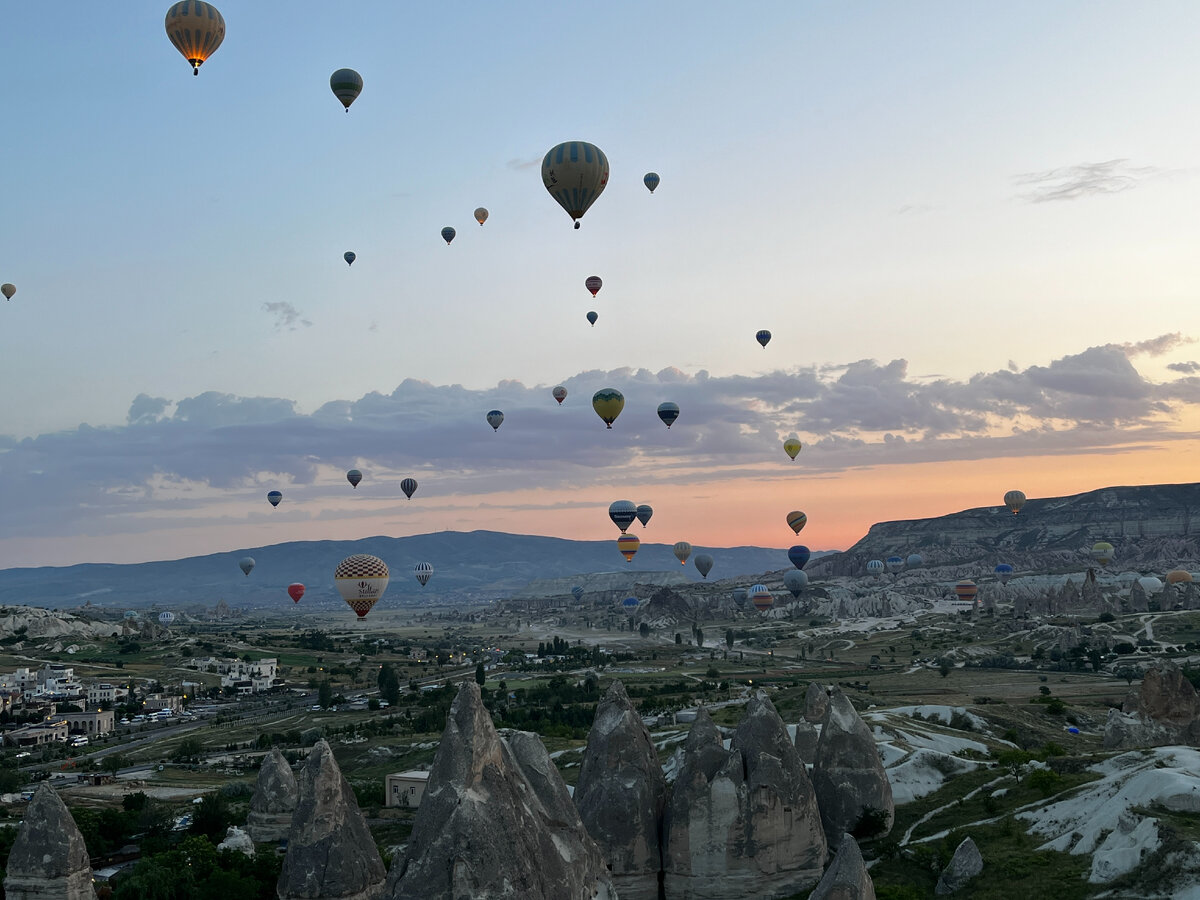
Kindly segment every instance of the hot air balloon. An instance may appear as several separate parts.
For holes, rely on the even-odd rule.
[[[787,514],[786,519],[788,526],[798,535],[805,526],[807,522],[807,518],[806,514],[798,510],[793,510]]]
[[[162,626],[169,627],[177,616],[172,611],[164,611],[158,615],[158,620]]]
[[[431,577],[434,570],[432,564],[425,562],[420,562],[415,567],[415,576],[419,583],[422,587],[426,585]]]
[[[794,598],[798,598],[808,584],[808,574],[798,569],[794,569],[785,573],[784,578],[784,585],[792,594]]]
[[[1163,590],[1163,582],[1155,576],[1144,576],[1137,579],[1137,583],[1141,586],[1144,592],[1149,596],[1156,594]]]
[[[760,612],[765,612],[772,608],[774,602],[773,597],[769,590],[762,584],[755,584],[749,590],[749,599],[756,609]]]
[[[418,484],[416,480],[410,477],[407,477],[401,480],[400,486],[403,493],[410,499],[413,494],[418,488]]]
[[[691,553],[692,548],[689,542],[683,541],[679,541],[674,544],[673,548],[673,552],[676,558],[680,561],[681,565],[686,565],[686,562]]]
[[[553,388],[552,391],[552,395],[559,405],[561,405],[564,399],[567,397],[568,393],[566,388],[560,385]]]
[[[904,569],[904,561],[902,557],[893,555],[888,557],[885,561],[885,567],[889,573],[896,574]]]
[[[869,575],[878,576],[884,572],[885,567],[883,561],[875,559],[877,560],[870,560],[866,565],[866,570]]]
[[[1011,490],[1004,494],[1004,503],[1007,507],[1014,515],[1018,514],[1023,506],[1026,502],[1026,497],[1024,493],[1018,490]]]
[[[281,492],[277,490],[273,490],[267,493],[267,499],[272,507],[277,507],[281,501],[283,496]]]
[[[920,554],[912,553],[906,559],[906,564],[908,568],[920,568],[923,564],[923,558]]]
[[[756,334],[756,339],[764,349],[772,338],[771,331],[763,329],[758,331]]]
[[[287,591],[288,594],[295,603],[298,603],[305,593],[305,586],[301,583],[293,583],[288,586]]]
[[[586,315],[587,319],[593,328],[598,318],[598,314],[594,311],[589,311]]]
[[[653,172],[648,172],[643,179],[645,185],[652,194],[660,182],[660,178],[658,174]]]
[[[474,212],[474,216],[481,227],[485,223],[489,215],[488,210],[482,207],[478,207]]]
[[[220,45],[225,35],[225,23],[219,11],[209,3],[198,0],[181,0],[170,7],[166,15],[165,24],[167,35],[176,48],[193,67],[193,74],[198,75],[199,68]]]
[[[648,504],[639,504],[636,508],[636,517],[644,527],[646,527],[653,514],[653,508]]]
[[[1094,544],[1090,552],[1091,556],[1102,565],[1107,565],[1113,556],[1114,548],[1111,543],[1102,541]]]
[[[788,557],[797,570],[802,570],[811,557],[811,553],[808,547],[801,545],[796,545],[789,548],[788,553]]]
[[[389,582],[390,575],[387,565],[377,557],[365,554],[356,554],[346,558],[336,567],[334,575],[335,584],[341,596],[359,618],[366,616],[383,594]]]
[[[617,546],[620,553],[626,558],[627,562],[631,561],[640,546],[640,540],[635,536],[626,534],[622,534],[617,540]]]
[[[954,590],[956,596],[960,601],[969,602],[974,601],[978,591],[978,587],[973,580],[961,580],[955,585]]]
[[[493,409],[486,414],[486,420],[493,428],[497,432],[504,419],[504,415],[502,411]]]
[[[452,241],[456,234],[454,227],[446,226],[441,231],[441,235],[447,244],[448,246]]]
[[[586,278],[585,281],[585,286],[595,298],[601,288],[603,283],[601,277],[593,275]]]
[[[573,141],[558,144],[546,154],[541,167],[542,180],[547,190],[574,221],[574,228],[579,229],[579,220],[603,191],[609,178],[609,165],[606,156],[597,146],[581,141]]]
[[[669,429],[679,416],[679,408],[676,403],[667,401],[660,404],[657,409],[658,416]]]
[[[618,390],[611,388],[603,388],[593,395],[592,405],[597,414],[606,424],[607,428],[611,429],[613,423],[622,411],[625,402],[623,394]]]
[[[792,436],[784,441],[783,446],[785,451],[790,458],[794,460],[802,448],[801,442],[796,436]]]
[[[1166,580],[1167,584],[1191,583],[1194,579],[1190,572],[1182,569],[1176,569],[1166,573]]]
[[[362,472],[356,469],[352,469],[347,472],[346,478],[355,490],[357,486],[361,481],[363,477]]]
[[[1001,585],[1006,585],[1012,576],[1014,571],[1013,567],[1010,564],[1002,563],[995,567],[994,572]]]
[[[0,286],[0,291],[5,296],[6,300],[10,300],[16,294],[16,286],[10,283],[5,283]]]
[[[693,559],[695,567],[702,577],[706,579],[707,575],[712,568],[714,563],[712,556],[705,554],[698,554]]]
[[[330,78],[330,87],[337,98],[344,106],[347,114],[351,105],[362,91],[363,81],[359,73],[352,69],[343,68],[334,72]]]
[[[356,254],[352,251],[348,251],[343,254],[343,257],[348,266],[354,262],[356,258]]]
[[[138,613],[133,610],[126,610],[123,614],[123,619],[130,620],[138,618]]]
[[[736,606],[743,608],[748,599],[749,593],[748,588],[737,588],[732,591],[731,597]]]
[[[623,534],[637,517],[637,506],[632,501],[624,500],[619,500],[611,503],[608,510],[609,517]]]
[[[623,607],[629,610],[635,609],[639,604],[637,597],[626,597],[622,603]]]
[[[250,573],[256,565],[255,560],[251,557],[247,556],[239,560],[239,568],[243,571],[244,575],[248,577]]]
[[[584,589],[580,586],[575,586],[570,590],[573,596],[577,602],[581,600],[584,594]]]

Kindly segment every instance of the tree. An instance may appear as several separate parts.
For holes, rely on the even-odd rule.
[[[703,647],[704,641],[704,635],[702,630],[698,626],[695,630],[695,635],[696,643],[698,647]]]
[[[676,645],[682,645],[682,638],[681,634],[677,632],[674,637]]]
[[[101,766],[102,770],[110,774],[115,775],[119,770],[127,765],[125,757],[119,754],[111,754],[104,757],[101,762]]]
[[[328,679],[323,679],[318,686],[318,702],[320,706],[328,708],[332,703],[333,689],[331,684]]]
[[[399,677],[390,663],[384,663],[380,669],[377,681],[377,685],[380,691],[382,699],[393,705],[398,704],[401,692]]]
[[[650,629],[647,623],[643,622],[639,626],[638,630],[641,637],[644,638],[649,637]]]
[[[947,660],[943,659],[939,661],[938,668],[939,674],[944,678],[949,675],[952,667]]]
[[[483,662],[479,662],[476,666],[475,673],[475,682],[482,687],[485,683],[486,679],[485,668]]]
[[[734,643],[734,633],[732,629],[728,629],[725,636],[725,640],[727,647],[731,649]]]

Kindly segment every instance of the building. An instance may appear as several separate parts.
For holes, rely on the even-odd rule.
[[[402,807],[415,808],[419,806],[430,775],[429,771],[418,771],[414,770],[395,774],[388,774],[385,778],[385,806],[390,807]]]
[[[88,707],[95,708],[105,702],[111,706],[118,701],[118,688],[112,683],[90,683],[86,686]]]
[[[115,726],[115,713],[111,710],[92,710],[78,713],[64,713],[58,715],[67,720],[70,733],[83,734],[92,737],[111,733]]]
[[[66,743],[68,739],[69,727],[65,718],[60,717],[55,719],[41,722],[4,732],[3,737],[6,744],[25,747],[30,746],[38,746],[55,742]]]
[[[143,703],[143,707],[146,712],[156,711],[165,709],[176,715],[182,711],[183,705],[182,697],[176,696],[171,696],[159,694],[155,694],[147,697]]]

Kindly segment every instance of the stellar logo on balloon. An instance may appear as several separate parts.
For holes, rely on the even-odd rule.
[[[364,580],[358,582],[356,586],[358,590],[359,597],[365,599],[378,596],[380,591],[376,584]]]

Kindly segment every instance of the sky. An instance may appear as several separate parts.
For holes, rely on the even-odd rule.
[[[165,4],[128,0],[64,17],[50,4],[0,6],[0,77],[5,85],[0,277],[18,290],[0,309],[0,567],[166,559],[287,541],[486,528],[586,540],[617,538],[606,507],[615,498],[653,505],[649,542],[847,548],[874,523],[998,504],[1009,488],[1048,497],[1119,484],[1193,481],[1200,462],[1200,252],[1200,120],[1194,115],[1200,6],[1192,2],[610,3],[603,7],[370,2],[269,4],[220,0],[227,38],[195,77],[164,34]],[[606,151],[612,177],[577,231],[540,183],[540,158],[561,140],[588,140]],[[347,114],[329,89],[330,73],[355,67],[365,88]],[[593,391],[619,388],[627,406],[609,431],[589,407]],[[654,413],[668,399],[682,409],[669,431]],[[798,539],[784,523],[793,508],[810,517]],[[781,448],[793,432],[805,446],[793,463]],[[398,488],[406,475],[420,482],[411,501]],[[484,418],[495,407],[507,417],[495,433]],[[605,281],[596,299],[583,286],[590,274]],[[652,196],[641,181],[648,170],[662,177]],[[351,466],[365,473],[357,490],[344,480]]]

